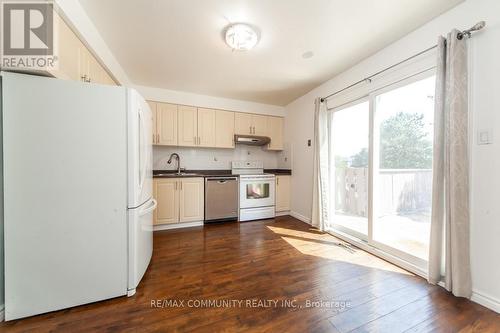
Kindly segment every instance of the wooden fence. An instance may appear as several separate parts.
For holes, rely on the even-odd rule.
[[[374,194],[374,199],[377,203],[378,214],[382,215],[426,212],[430,211],[431,205],[432,181],[432,170],[428,169],[379,169],[375,179],[376,183],[375,186],[377,190]],[[335,210],[358,216],[367,216],[368,208],[368,168],[349,168],[336,168],[336,174],[334,187],[335,193]]]

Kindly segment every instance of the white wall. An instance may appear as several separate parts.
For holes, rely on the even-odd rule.
[[[472,126],[471,135],[475,138],[478,129],[488,128],[493,130],[496,140],[493,145],[477,146],[475,140],[471,148],[471,207],[471,254],[473,277],[474,300],[500,311],[500,266],[497,259],[500,254],[500,206],[497,201],[500,196],[500,104],[499,98],[500,48],[500,0],[468,0],[413,32],[350,69],[320,86],[286,106],[285,136],[292,145],[292,153],[294,157],[292,164],[292,211],[309,219],[311,215],[313,148],[306,145],[307,139],[313,139],[314,98],[327,95],[435,44],[438,35],[445,34],[454,28],[466,29],[482,19],[488,23],[486,29],[478,33],[469,41],[471,53],[471,104]],[[294,197],[293,193],[301,193]]]
[[[132,87],[139,91],[144,98],[150,100],[178,104],[188,105],[200,107],[242,112],[280,116],[284,116],[285,107],[266,104],[252,102],[225,98],[211,96],[179,91],[158,88],[136,85],[132,85]]]

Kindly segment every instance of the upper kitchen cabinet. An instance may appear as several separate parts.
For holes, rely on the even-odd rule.
[[[266,136],[271,137],[271,143],[266,147],[270,150],[283,150],[283,118],[279,117],[259,115],[212,109],[148,101],[153,115],[153,145],[163,145],[193,147],[228,148],[235,148],[234,139],[235,134]]]
[[[251,135],[266,136],[267,134],[267,116],[244,113],[239,113],[238,111],[235,115],[235,134],[247,135]]]
[[[267,125],[268,135],[271,139],[271,140],[268,146],[268,150],[283,150],[283,117],[278,117],[268,116],[267,119]]]
[[[178,105],[178,146],[197,146],[199,141],[198,130],[198,113],[196,107]]]
[[[220,148],[234,148],[235,119],[235,113],[228,111],[217,110],[215,114],[216,119],[215,140],[215,147]]]
[[[235,134],[237,134],[248,135],[253,134],[252,127],[252,115],[247,113],[235,113]]]
[[[156,126],[152,128],[154,131],[156,127],[156,140],[153,140],[153,143],[159,145],[171,145],[175,146],[178,145],[178,106],[173,104],[163,103],[156,102],[156,112],[153,113],[154,117],[153,119]]]
[[[77,37],[64,21],[58,15],[54,15],[54,19],[59,28],[58,32],[59,34],[59,66],[58,71],[54,70],[53,74],[57,77],[77,81],[81,80],[80,75],[80,64],[79,60],[81,49],[83,45]]]
[[[268,136],[267,120],[268,116],[258,115],[252,115],[252,117],[253,135],[262,136]]]
[[[116,85],[113,79],[96,58],[62,18],[55,11],[54,16],[54,22],[58,29],[58,33],[56,36],[59,62],[57,69],[48,69],[47,71],[52,75],[58,78],[79,81],[103,84],[112,85]]]
[[[210,109],[198,108],[197,123],[197,127],[198,139],[197,144],[201,147],[216,147],[216,110]]]

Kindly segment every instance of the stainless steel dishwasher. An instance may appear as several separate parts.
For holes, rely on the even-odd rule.
[[[233,220],[237,220],[238,216],[238,205],[239,195],[238,178],[234,176],[214,176],[214,177],[205,177],[205,223],[226,221]]]

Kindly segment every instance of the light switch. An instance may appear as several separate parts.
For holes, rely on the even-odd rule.
[[[493,143],[492,130],[490,129],[483,129],[478,131],[478,137],[477,144],[480,145],[484,145],[491,144]]]

